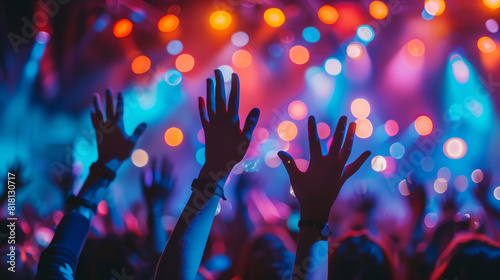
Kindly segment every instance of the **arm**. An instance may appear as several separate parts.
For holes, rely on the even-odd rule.
[[[207,109],[203,98],[199,97],[199,109],[201,120],[205,135],[206,146],[205,151],[205,163],[199,174],[198,179],[208,183],[215,183],[223,189],[227,178],[234,165],[243,159],[250,143],[251,137],[259,116],[259,110],[255,108],[250,112],[246,119],[242,132],[240,128],[238,113],[239,103],[239,80],[235,73],[232,77],[231,91],[226,111],[226,104],[224,88],[224,81],[220,70],[215,70],[216,82],[215,94],[212,79],[207,79]],[[166,245],[156,271],[156,279],[194,279],[202,257],[220,197],[208,191],[194,189]]]
[[[138,126],[132,136],[128,137],[125,133],[123,122],[123,96],[119,93],[115,114],[113,107],[113,101],[109,89],[106,94],[107,103],[106,110],[107,120],[105,121],[98,96],[94,97],[95,112],[91,116],[97,139],[98,151],[98,161],[90,169],[89,174],[77,197],[84,200],[89,204],[98,205],[102,200],[113,177],[109,172],[116,172],[122,162],[128,158],[139,137],[146,127],[144,123]],[[74,274],[79,254],[87,236],[91,221],[95,214],[93,210],[86,206],[78,204],[68,205],[68,209],[56,230],[53,240],[42,254],[38,266],[37,279],[72,279]]]
[[[309,145],[311,157],[309,166],[306,172],[301,172],[297,167],[293,158],[285,152],[278,153],[289,175],[292,186],[300,207],[300,221],[312,222],[325,225],[328,221],[330,210],[337,197],[344,182],[357,171],[370,155],[372,152],[366,151],[351,164],[346,165],[351,152],[356,125],[355,123],[350,123],[345,141],[344,134],[347,118],[342,116],[338,123],[330,149],[327,155],[322,155],[315,119],[311,116],[308,121]],[[320,262],[327,259],[327,237],[321,234],[321,230],[315,227],[301,226],[299,232],[297,251],[292,279],[310,279]]]

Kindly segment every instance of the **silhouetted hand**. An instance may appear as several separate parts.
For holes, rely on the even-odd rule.
[[[306,172],[302,172],[298,169],[294,160],[290,155],[285,152],[281,151],[277,154],[282,160],[289,175],[292,186],[296,197],[300,205],[301,219],[309,220],[319,222],[327,222],[330,210],[339,193],[344,182],[358,170],[370,155],[371,151],[366,151],[352,163],[347,165],[346,164],[351,152],[356,126],[354,122],[350,123],[348,128],[347,135],[344,143],[344,135],[347,119],[345,116],[341,117],[338,123],[330,149],[327,155],[323,156],[320,143],[317,132],[316,122],[313,116],[309,116],[308,125],[310,155],[310,163]]]
[[[161,211],[163,210],[163,205],[165,201],[170,194],[172,190],[174,184],[174,180],[172,176],[172,166],[166,157],[163,157],[160,168],[160,171],[157,170],[156,163],[156,159],[153,159],[150,170],[145,171],[141,172],[141,183],[145,199],[148,209],[154,212],[160,212],[154,215],[161,215]],[[147,179],[148,175],[146,172],[151,172],[151,177]]]
[[[130,155],[139,138],[146,128],[146,124],[142,123],[137,127],[131,136],[127,136],[124,126],[123,119],[123,109],[124,105],[122,93],[118,93],[117,100],[116,110],[114,110],[112,95],[109,89],[106,92],[106,118],[104,117],[99,96],[97,93],[93,99],[95,111],[91,113],[91,120],[96,133],[99,160],[100,160],[106,163],[115,160],[121,162],[127,159]]]
[[[2,180],[5,190],[0,198],[0,207],[8,198],[9,194],[8,190],[8,186],[13,184],[9,184],[9,181],[14,182],[16,194],[20,189],[23,189],[30,182],[24,178],[24,173],[26,169],[25,165],[18,159],[13,162],[8,168],[7,172],[12,174],[15,176],[8,176],[8,175]],[[11,177],[10,181],[9,179],[9,177]]]
[[[443,195],[441,202],[441,208],[443,212],[445,212],[452,213],[453,215],[458,212],[458,207],[456,203],[456,192],[454,188],[453,187],[449,187],[445,192]]]
[[[240,122],[238,113],[239,107],[239,79],[236,73],[232,73],[231,90],[226,110],[226,102],[224,81],[221,70],[215,70],[216,83],[215,90],[212,79],[207,79],[207,107],[202,97],[199,98],[199,111],[202,124],[205,135],[205,163],[200,172],[200,179],[217,182],[226,179],[235,164],[242,160],[249,146],[252,136],[253,131],[257,123],[260,113],[259,109],[255,108],[251,110],[246,119],[243,130],[240,129]]]
[[[369,212],[375,207],[376,203],[376,198],[373,192],[368,190],[365,192],[354,196],[353,203],[352,203],[354,208],[356,212],[368,213]]]
[[[407,177],[407,183],[408,189],[410,194],[408,196],[410,207],[412,208],[412,212],[415,216],[419,216],[423,215],[425,209],[426,201],[426,195],[424,186],[414,172],[410,172]]]
[[[480,204],[486,205],[488,204],[487,199],[487,197],[490,192],[491,175],[487,172],[485,172],[487,171],[483,172],[483,179],[479,182],[477,186],[474,190],[474,194],[477,199],[482,203]]]

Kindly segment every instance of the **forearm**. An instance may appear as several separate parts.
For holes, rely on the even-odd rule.
[[[321,264],[328,260],[328,245],[326,240],[321,235],[320,230],[308,227],[301,227],[299,231],[297,250],[293,271],[292,280],[312,279],[315,274],[321,274],[326,275],[327,266]]]
[[[163,211],[154,211],[151,207],[148,211],[148,221],[147,219],[148,227],[148,231],[150,236],[149,239],[151,246],[154,250],[154,252],[158,254],[158,256],[161,255],[162,251],[166,244],[168,237],[163,226],[162,221],[162,217],[159,213]]]

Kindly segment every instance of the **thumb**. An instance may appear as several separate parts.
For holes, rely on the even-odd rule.
[[[145,130],[147,126],[146,123],[141,123],[135,130],[131,137],[128,139],[134,143],[138,143],[137,142],[139,138],[143,133]]]
[[[283,151],[278,152],[278,154],[279,157],[282,161],[288,173],[290,178],[293,176],[295,176],[299,171],[295,162],[292,156],[287,153]]]

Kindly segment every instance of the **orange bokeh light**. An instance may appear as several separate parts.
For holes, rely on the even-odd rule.
[[[307,115],[308,111],[307,107],[305,103],[299,100],[297,100],[292,102],[291,102],[288,107],[288,112],[291,118],[295,120],[300,120],[304,119]]]
[[[445,6],[446,6],[445,2],[442,0],[426,0],[425,2],[425,6],[424,6],[427,13],[433,16],[438,16],[442,14],[445,10]]]
[[[274,27],[278,27],[282,25],[285,21],[285,16],[281,10],[277,8],[268,8],[264,13],[264,19],[269,26]]]
[[[370,104],[365,99],[359,98],[354,100],[351,104],[351,113],[352,113],[354,117],[362,119],[367,118],[369,115],[371,110],[370,108]]]
[[[499,8],[500,6],[500,0],[483,0],[483,2],[488,8],[493,9],[494,9],[494,10]]]
[[[131,67],[132,71],[136,74],[141,74],[146,72],[150,69],[151,65],[151,60],[147,57],[142,55],[137,57],[132,61]]]
[[[433,128],[433,124],[431,119],[427,116],[419,116],[416,120],[414,124],[416,130],[418,134],[424,136],[428,135],[432,132]]]
[[[293,122],[289,121],[285,121],[281,123],[280,123],[277,130],[280,138],[286,141],[290,141],[294,139],[298,133],[296,125]]]
[[[425,47],[424,43],[420,40],[417,39],[413,39],[407,43],[407,49],[411,55],[417,57],[422,56],[425,52]]]
[[[234,52],[232,56],[232,61],[235,66],[239,68],[244,68],[249,67],[252,61],[252,56],[248,51],[244,50],[239,50],[235,52]]]
[[[167,144],[168,145],[173,147],[176,146],[180,145],[183,139],[183,134],[181,130],[179,128],[175,127],[170,127],[172,128],[167,129],[164,136],[165,141]]]
[[[113,34],[117,37],[119,38],[127,36],[132,30],[133,25],[131,21],[127,19],[122,19],[118,21],[117,21],[114,26],[113,29]]]
[[[496,50],[496,45],[494,41],[490,38],[485,36],[486,37],[482,37],[478,40],[477,45],[480,51],[484,53],[491,53]]]
[[[388,12],[388,8],[386,4],[384,2],[380,1],[373,1],[369,6],[369,12],[372,17],[379,20],[383,19],[387,16]]]
[[[371,136],[373,132],[373,126],[371,122],[367,119],[358,119],[354,122],[356,122],[356,129],[355,133],[358,137],[363,139],[367,138]]]
[[[175,62],[176,69],[181,72],[187,72],[193,69],[195,62],[194,57],[188,54],[182,54],[178,56]]]
[[[333,7],[329,5],[323,5],[318,11],[318,16],[321,21],[326,24],[331,24],[335,23],[338,19],[339,18],[339,14],[337,10]]]
[[[209,20],[210,24],[214,29],[218,30],[222,30],[227,29],[230,25],[232,20],[231,16],[228,12],[224,11],[217,11],[212,13]]]
[[[177,16],[170,14],[161,18],[158,22],[158,29],[162,32],[171,32],[175,30],[178,27],[179,23],[179,19]]]
[[[290,58],[294,63],[299,65],[304,64],[309,61],[309,51],[305,47],[300,45],[296,45],[291,48],[289,52],[289,56]]]

